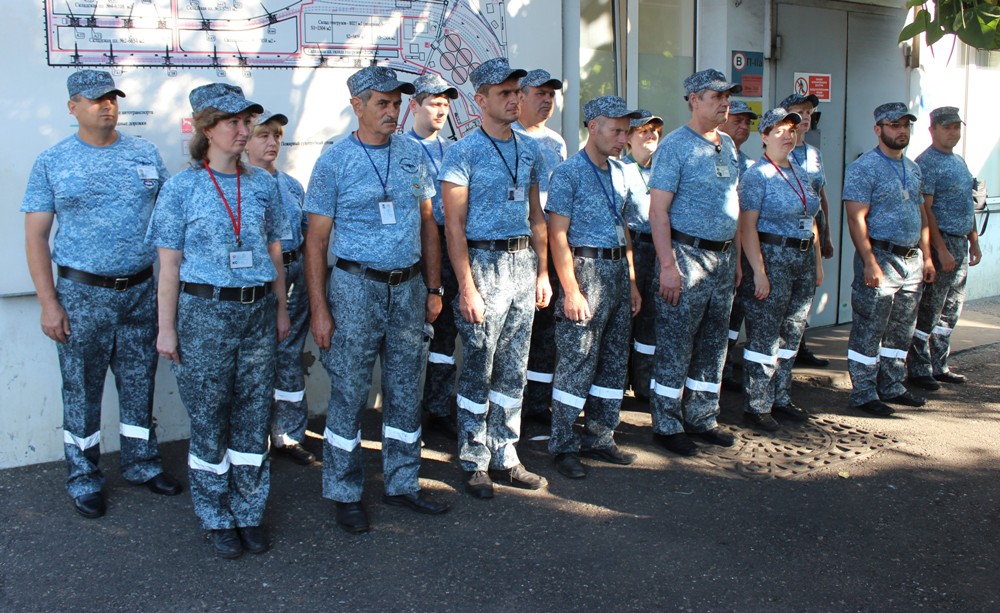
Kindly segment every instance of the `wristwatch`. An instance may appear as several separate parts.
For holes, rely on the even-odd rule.
[[[430,294],[437,295],[443,297],[445,292],[443,287],[438,287],[436,288],[428,288],[427,290],[429,295]]]

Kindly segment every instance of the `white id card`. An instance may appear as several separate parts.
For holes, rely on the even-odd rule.
[[[241,250],[239,251],[231,251],[229,254],[229,264],[231,269],[236,269],[249,268],[253,266],[253,260],[252,251],[248,250]]]
[[[799,220],[799,230],[811,230],[813,225],[812,218],[802,216]]]
[[[520,187],[508,189],[508,201],[521,202],[525,200],[525,194],[524,189]]]
[[[626,243],[625,238],[625,232],[623,226],[619,225],[616,225],[617,236],[618,240],[618,244],[621,246],[625,246]]]
[[[902,189],[901,192],[901,197],[904,202],[909,200],[909,191],[906,189]]]
[[[382,225],[393,225],[397,223],[394,208],[394,204],[392,200],[383,200],[378,203]]]
[[[155,180],[159,178],[158,171],[155,166],[147,165],[141,165],[136,167],[137,171],[139,177],[144,180],[148,179]]]
[[[730,177],[730,174],[728,164],[723,160],[716,160],[716,164],[715,168],[716,172],[716,176],[720,178],[726,178]]]

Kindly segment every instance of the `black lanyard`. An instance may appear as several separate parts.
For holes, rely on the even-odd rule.
[[[512,129],[512,138],[514,142],[515,154],[515,166],[513,171],[512,171],[506,159],[493,138],[481,128],[482,133],[487,137],[503,162],[512,180],[514,187],[517,188],[517,175],[519,171],[519,157],[516,133]]]

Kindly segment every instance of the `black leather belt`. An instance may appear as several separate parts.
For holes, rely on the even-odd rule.
[[[713,241],[693,236],[682,232],[675,229],[671,229],[672,242],[679,242],[697,248],[721,252],[725,252],[729,250],[732,245],[733,240],[723,241]]]
[[[919,249],[916,246],[912,247],[897,245],[885,240],[870,239],[870,243],[871,247],[881,249],[903,257],[907,259],[914,257],[919,253]]]
[[[338,259],[336,263],[336,267],[349,273],[361,276],[368,279],[387,284],[390,286],[397,286],[420,273],[420,266],[419,262],[407,268],[388,271],[381,271],[366,267],[357,262],[342,259]]]
[[[116,291],[124,291],[133,286],[141,283],[149,279],[153,276],[153,267],[151,266],[133,275],[118,277],[107,277],[94,274],[64,266],[58,266],[58,275],[68,280],[88,285],[112,289]]]
[[[617,246],[608,248],[580,247],[573,247],[572,252],[574,256],[590,258],[596,258],[617,261],[623,258],[625,254],[625,247]]]
[[[758,232],[759,242],[786,247],[793,247],[803,252],[812,249],[814,237],[802,238],[787,237],[781,235],[763,232]]]
[[[235,301],[244,304],[251,304],[262,299],[271,292],[271,284],[256,286],[234,287],[218,287],[206,284],[183,282],[180,287],[183,292],[197,297],[208,299],[215,299],[217,290],[217,299],[221,301]]]
[[[291,250],[282,252],[283,265],[287,267],[299,259],[301,253],[299,249],[295,249]]]
[[[505,239],[491,240],[467,240],[468,247],[478,249],[506,251],[512,253],[528,248],[530,241],[528,236],[519,236]]]
[[[653,239],[652,234],[634,231],[632,233],[632,243],[653,243]]]

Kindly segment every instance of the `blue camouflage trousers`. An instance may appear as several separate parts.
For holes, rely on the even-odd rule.
[[[908,374],[912,377],[940,375],[949,371],[948,360],[950,353],[950,336],[960,317],[965,295],[965,287],[968,274],[968,262],[969,240],[964,236],[941,233],[948,250],[955,259],[955,268],[949,272],[941,272],[938,252],[932,249],[932,258],[938,274],[934,283],[924,285],[917,313],[917,321],[907,359]]]
[[[552,403],[553,376],[556,359],[555,334],[556,303],[560,294],[558,279],[554,267],[550,265],[549,270],[550,283],[552,287],[552,297],[548,306],[535,310],[532,324],[526,375],[527,381],[524,393],[523,415],[537,415],[549,411]],[[551,251],[548,262],[552,262]]]
[[[747,259],[743,258],[743,279],[738,292],[746,315],[745,320],[747,339],[744,351],[744,411],[757,414],[770,413],[773,406],[791,406],[790,390],[792,381],[792,368],[816,289],[816,258],[814,248],[802,251],[797,248],[764,243],[760,245],[762,256],[771,291],[763,301],[754,297],[755,287],[752,269]]]
[[[718,252],[675,243],[672,248],[682,279],[681,293],[678,305],[671,305],[658,296],[656,302],[657,349],[655,359],[651,409],[654,433],[668,435],[684,431],[701,432],[715,428],[718,413],[721,376],[726,350],[727,328],[734,291],[735,271],[734,249]],[[657,266],[657,287],[659,283],[659,266]]]
[[[330,393],[324,437],[323,474],[323,497],[340,502],[357,502],[361,500],[364,482],[360,418],[366,407],[376,357],[381,365],[382,417],[382,452],[385,493],[390,496],[418,492],[421,439],[419,382],[425,348],[423,324],[425,320],[426,287],[418,275],[394,287],[334,267],[328,287],[328,301],[336,327],[328,350],[321,350],[321,360],[330,377]]]
[[[740,330],[743,326],[745,317],[745,311],[742,304],[742,297],[737,289],[734,295],[733,305],[732,306],[728,325],[727,352],[724,364],[723,377],[735,377],[734,372],[734,350],[739,338]]]
[[[848,347],[848,368],[852,383],[851,402],[856,407],[873,400],[894,397],[907,391],[902,382],[906,373],[905,362],[915,326],[922,285],[922,259],[919,255],[907,258],[876,248],[873,252],[883,273],[883,279],[879,288],[867,287],[864,276],[864,263],[856,253],[854,259],[854,279],[852,283],[852,298],[853,320]]]
[[[423,393],[423,408],[433,416],[451,416],[451,395],[455,385],[456,371],[456,345],[457,331],[455,325],[455,316],[452,305],[458,294],[458,284],[448,254],[443,226],[438,228],[441,239],[441,280],[444,291],[442,311],[432,325],[433,335],[430,341],[426,367],[426,375]]]
[[[182,292],[179,297],[177,320],[179,362],[172,365],[181,399],[190,416],[189,478],[194,509],[204,529],[221,529],[261,525],[269,490],[268,432],[275,371],[277,297],[270,294],[250,304],[201,298]]]
[[[591,319],[578,322],[567,319],[564,313],[565,296],[558,300],[555,324],[556,362],[552,396],[552,431],[548,447],[550,454],[575,453],[581,449],[581,437],[574,430],[574,424],[583,410],[585,417],[582,446],[591,449],[605,449],[614,445],[614,429],[618,426],[627,373],[631,327],[630,285],[627,259],[613,260],[576,257],[573,262],[576,280],[591,309]]]
[[[309,330],[309,304],[303,269],[303,262],[301,258],[284,267],[287,292],[287,309],[291,325],[289,336],[277,345],[276,370],[270,431],[272,444],[279,447],[301,443],[305,435],[308,417],[308,406],[305,396],[305,378],[302,363],[302,352]]]
[[[151,279],[123,291],[80,284],[60,277],[57,282],[57,296],[69,319],[71,333],[66,343],[57,343],[62,379],[64,449],[68,472],[66,487],[71,498],[101,490],[104,478],[99,468],[101,405],[107,369],[111,368],[118,392],[120,419],[121,470],[125,479],[134,483],[142,483],[162,472],[152,413],[155,371],[157,362],[156,343],[157,325],[155,280]]]
[[[642,306],[633,323],[632,332],[632,341],[630,383],[636,397],[648,399],[650,395],[650,386],[656,343],[656,300],[658,289],[655,283],[657,278],[657,262],[654,244],[649,240],[637,240],[633,234],[632,249],[636,283],[642,299]]]
[[[458,299],[454,304],[456,325],[462,338],[464,355],[457,396],[459,435],[459,460],[464,471],[484,471],[490,469],[508,469],[520,464],[515,447],[519,439],[523,391],[525,386],[528,349],[534,312],[537,259],[531,248],[513,252],[470,249],[470,265],[475,284],[485,303],[484,322],[476,324],[468,323],[460,316]]]

